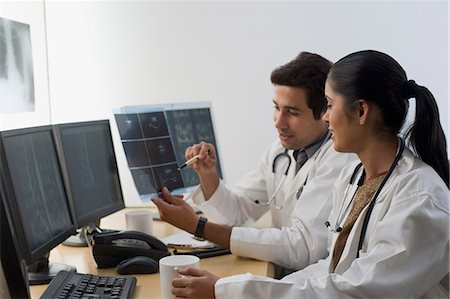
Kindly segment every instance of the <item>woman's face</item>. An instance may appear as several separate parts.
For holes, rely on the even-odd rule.
[[[344,98],[333,90],[327,79],[325,86],[325,94],[327,101],[327,110],[322,119],[329,124],[329,129],[332,134],[331,137],[334,142],[334,147],[336,151],[343,152],[356,152],[356,146],[358,143],[358,139],[362,137],[358,130],[358,120],[354,112],[348,110],[345,104]]]

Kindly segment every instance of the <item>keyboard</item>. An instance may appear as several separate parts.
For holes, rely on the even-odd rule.
[[[113,298],[127,299],[132,297],[133,290],[136,284],[136,277],[116,276],[103,276],[88,274],[82,274],[74,272],[61,271],[54,277],[40,298],[45,299],[63,299],[67,298],[74,299],[92,299],[96,298],[100,299]]]

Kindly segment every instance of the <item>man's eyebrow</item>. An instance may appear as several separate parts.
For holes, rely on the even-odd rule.
[[[303,110],[299,108],[294,106],[286,106],[283,108],[291,110],[301,111]]]
[[[298,111],[302,111],[303,110],[298,107],[292,106],[287,105],[289,106],[284,106],[281,108],[286,109]],[[279,105],[273,98],[272,102],[273,100],[274,105],[279,106]]]

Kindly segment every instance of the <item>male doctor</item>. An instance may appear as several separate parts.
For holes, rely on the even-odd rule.
[[[213,145],[206,143],[195,144],[186,150],[186,160],[199,153],[199,159],[192,166],[199,176],[200,186],[193,194],[193,200],[207,217],[198,217],[188,203],[178,196],[172,196],[167,189],[163,188],[163,199],[157,198],[153,199],[159,210],[162,219],[200,238],[204,238],[222,246],[229,248],[233,254],[268,261],[277,265],[275,276],[280,278],[293,270],[301,269],[327,256],[327,230],[324,224],[330,214],[332,203],[327,199],[331,189],[343,166],[357,158],[352,154],[338,153],[334,150],[327,124],[321,119],[326,110],[326,100],[324,96],[324,87],[328,72],[333,63],[316,54],[302,52],[292,61],[274,70],[271,75],[271,80],[274,85],[275,95],[273,99],[274,109],[274,122],[280,138],[266,150],[256,169],[245,176],[232,188],[228,188],[220,181],[216,168],[216,157]],[[250,221],[256,221],[270,209],[273,228],[238,227]]]

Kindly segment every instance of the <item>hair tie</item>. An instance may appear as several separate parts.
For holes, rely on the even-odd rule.
[[[407,99],[415,97],[416,93],[416,87],[417,85],[414,80],[409,80],[405,82],[402,87],[402,97],[405,99]]]

